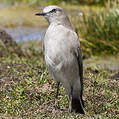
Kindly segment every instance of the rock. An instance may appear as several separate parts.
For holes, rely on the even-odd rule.
[[[7,53],[14,53],[18,55],[19,56],[24,56],[24,54],[22,50],[15,41],[5,30],[1,29],[0,30],[0,56],[4,56],[9,54]]]

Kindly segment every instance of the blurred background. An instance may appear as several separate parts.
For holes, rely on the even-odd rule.
[[[42,39],[45,32],[46,28],[48,25],[44,18],[40,17],[36,17],[34,14],[38,12],[45,6],[52,4],[58,5],[64,8],[67,12],[71,20],[71,21],[80,37],[82,47],[84,54],[91,55],[113,55],[118,54],[119,50],[119,8],[118,10],[119,5],[119,1],[117,0],[64,0],[43,0],[45,1],[39,0],[0,0],[0,27],[2,27],[18,42],[33,40],[40,40]],[[83,15],[84,16],[80,16],[80,10],[82,11]]]
[[[26,118],[33,118],[39,115],[44,118],[43,115],[49,116],[53,109],[55,110],[56,115],[54,115],[54,111],[51,116],[57,118],[58,115],[63,115],[61,112],[51,108],[50,109],[46,106],[53,103],[53,97],[49,97],[55,95],[54,82],[49,80],[51,77],[49,76],[44,63],[43,55],[41,50],[42,46],[42,40],[48,25],[47,21],[42,17],[35,16],[36,13],[40,12],[43,7],[50,5],[57,5],[64,8],[68,15],[78,35],[81,42],[81,46],[83,54],[84,66],[84,84],[85,89],[84,98],[86,105],[86,111],[91,115],[90,118],[94,118],[94,114],[102,114],[99,118],[105,118],[106,116],[112,119],[117,119],[119,116],[119,104],[118,99],[119,89],[118,91],[119,84],[118,79],[119,81],[119,0],[0,0],[0,117],[4,114],[10,117],[24,117],[26,114]],[[64,92],[60,98],[60,106],[64,107],[67,106],[65,93]],[[65,115],[68,119],[71,115],[65,113]],[[75,114],[73,118],[77,118]],[[52,88],[50,84],[54,85]],[[79,14],[82,12],[82,15]],[[63,102],[65,99],[65,103]]]

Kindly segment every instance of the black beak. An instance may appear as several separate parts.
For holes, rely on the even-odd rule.
[[[39,16],[43,16],[47,13],[40,12],[42,13],[36,13],[35,15]]]

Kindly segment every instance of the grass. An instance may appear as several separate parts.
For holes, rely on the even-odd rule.
[[[16,53],[5,50],[4,44],[0,45],[0,55],[2,51],[2,47],[4,49],[4,53],[0,57],[0,118],[16,118],[41,119],[46,118],[55,119],[66,118],[73,119],[77,118],[88,119],[118,119],[119,115],[119,70],[113,71],[106,70],[93,66],[84,68],[84,92],[83,96],[85,104],[86,115],[82,115],[74,113],[68,113],[68,99],[67,95],[62,85],[60,88],[60,92],[59,101],[60,109],[55,108],[54,104],[55,100],[56,88],[56,83],[52,79],[47,70],[45,66],[44,58],[41,50],[34,49],[34,43],[29,43],[28,47],[23,50],[27,55],[19,57]],[[17,25],[38,26],[36,25],[44,20],[35,17],[34,14],[38,11],[27,7],[21,7],[15,6],[9,9],[1,9],[0,16],[0,24],[6,27],[14,27]],[[87,54],[93,54],[92,52],[94,51],[93,46],[96,42],[93,43],[94,39],[94,35],[91,31],[87,36],[92,36],[88,40],[86,36],[80,39],[81,41],[83,52]],[[78,33],[80,34],[79,29],[83,19],[77,15],[76,17],[73,17],[73,13],[70,12],[71,16],[70,17],[75,24]],[[88,16],[92,18],[91,13],[96,10],[100,13],[102,11],[106,9],[102,7],[100,8],[95,7],[91,8],[84,7]],[[87,22],[87,26],[83,31],[90,28],[89,22]],[[99,41],[96,45],[97,49],[100,43]],[[41,44],[35,43],[35,45],[39,46]],[[25,43],[21,44],[22,49]],[[94,29],[98,27],[92,26]],[[115,42],[116,46],[118,41]],[[97,54],[101,53],[96,51]],[[69,9],[68,5],[66,9]],[[72,9],[75,9],[73,5]],[[95,19],[91,20],[94,22]],[[81,10],[83,11],[83,6]],[[100,17],[100,15],[96,17]],[[103,38],[103,34],[101,38]],[[17,15],[16,10],[18,13]],[[80,35],[83,36],[83,34]],[[102,40],[105,41],[105,39]]]
[[[31,53],[30,57],[24,57],[24,56],[19,58],[17,55],[11,54],[9,56],[5,57],[5,56],[0,58],[0,118],[12,118],[10,117],[19,118],[39,119],[46,118],[59,118],[57,119],[64,118],[68,118],[72,119],[77,118],[87,119],[85,118],[98,119],[105,119],[103,118],[112,119],[118,119],[119,115],[119,99],[118,101],[119,95],[119,88],[118,77],[115,76],[118,72],[119,71],[111,72],[107,70],[99,69],[88,68],[88,66],[84,71],[84,94],[83,94],[85,105],[86,115],[82,115],[74,113],[69,113],[67,112],[68,106],[68,98],[64,89],[62,85],[60,88],[60,94],[59,99],[60,109],[55,108],[54,105],[56,90],[56,85],[48,73],[47,69],[46,69],[43,56],[41,52],[34,49],[29,46],[28,50],[29,49]]]
[[[24,26],[36,27],[40,27],[40,28],[45,25],[46,27],[47,23],[44,19],[45,18],[41,17],[40,18],[35,15],[37,13],[41,11],[38,9],[34,9],[33,7],[23,6],[15,5],[17,6],[14,6],[10,8],[2,8],[0,14],[0,25],[4,27],[9,27]],[[9,22],[10,21],[12,22]]]
[[[85,5],[83,4],[90,5],[100,5],[104,6],[105,4],[109,2],[113,2],[113,0],[106,0],[105,1],[99,0],[70,0],[72,1],[64,0],[44,0],[46,1],[38,0],[9,0],[11,1],[5,0],[0,0],[2,2],[8,4],[13,4],[18,3],[25,4],[34,5],[49,4],[68,4],[66,3],[73,4],[80,4]],[[114,0],[115,1],[119,2],[118,1],[118,0]]]
[[[0,15],[0,25],[4,27],[12,27],[21,26],[38,27],[46,26],[48,25],[46,21],[43,17],[39,17],[35,15],[37,13],[41,11],[42,10],[40,9],[45,7],[41,7],[39,6],[38,8],[36,7],[24,5],[18,5],[20,4],[9,7],[5,7],[0,9],[1,10]],[[106,8],[102,7],[92,6],[91,7],[86,5],[84,6],[78,5],[74,5],[66,4],[68,5],[63,4],[65,5],[59,5],[62,7],[68,12],[68,16],[70,17],[72,22],[75,26],[76,27],[77,23],[78,25],[81,17],[78,15],[77,14],[80,8],[83,12],[90,14],[89,10],[90,11],[92,12],[97,11],[102,11]],[[9,22],[10,21],[12,22]]]
[[[96,6],[89,6],[85,5],[81,6],[81,5],[61,4],[62,7],[67,11],[70,18],[75,27],[80,39],[82,47],[83,52],[91,56],[92,55],[113,55],[118,54],[119,50],[118,34],[119,34],[118,30],[119,26],[118,21],[119,16],[117,8],[118,8],[118,5],[116,5],[116,2],[112,2],[114,3],[107,4],[106,7]],[[46,21],[43,17],[38,17],[34,15],[37,13],[41,11],[35,7],[27,5],[15,4],[17,5],[14,5],[10,8],[1,8],[0,17],[0,25],[2,25],[4,27],[11,27],[22,26],[37,27],[41,28],[48,25]],[[80,9],[83,13],[83,14],[82,18],[79,14]],[[24,1],[21,3],[26,2],[26,3],[29,1]]]
[[[118,32],[119,22],[118,24],[119,15],[118,8],[118,4],[115,3],[117,2],[113,2],[113,5],[112,3],[108,4],[106,8],[103,8],[99,10],[97,9],[86,12],[85,11],[83,17],[80,21],[80,23],[76,22],[75,21],[77,32],[79,32],[80,36],[82,37],[81,40],[84,52],[86,52],[90,54],[91,55],[103,55],[118,54],[119,50]]]
[[[88,17],[84,16],[84,20],[85,30],[81,31],[82,34],[88,42],[88,44],[84,43],[86,42],[83,43],[85,47],[89,48],[93,54],[93,55],[96,54],[117,54],[119,52],[119,48],[118,35],[117,36],[118,32],[118,28],[119,26],[118,22],[119,14],[115,11],[117,10],[114,10],[109,12],[105,11],[99,13],[93,14]]]

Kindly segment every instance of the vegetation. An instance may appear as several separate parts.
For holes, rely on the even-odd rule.
[[[63,3],[76,4],[78,3],[79,4],[96,5],[103,5],[103,6],[109,2],[117,1],[118,3],[118,0],[102,0],[104,1],[100,0],[44,0],[46,1],[40,0],[8,0],[10,1],[6,0],[0,0],[1,1],[8,4],[21,3],[25,4],[23,3],[27,4],[26,3],[30,5],[34,5],[32,4],[37,5],[41,5],[41,3],[44,4],[59,4]]]
[[[115,3],[114,2],[112,7],[111,4],[108,4],[106,8],[104,9],[89,12],[88,13],[84,11],[83,18],[83,19],[80,24],[76,25],[76,29],[82,37],[81,42],[82,42],[82,46],[83,50],[91,55],[101,55],[99,54],[105,55],[114,54],[112,55],[119,53],[119,35],[119,17],[119,13],[118,9],[119,5]]]
[[[84,37],[88,43],[86,44],[85,42],[81,44],[83,44],[85,48],[90,49],[90,52],[94,55],[101,54],[105,55],[106,54],[117,54],[119,51],[119,33],[119,24],[118,19],[119,21],[119,14],[117,10],[115,9],[108,12],[109,11],[102,11],[104,12],[90,14],[87,18],[87,16],[84,16],[84,24],[83,24],[85,27],[83,31],[82,28],[79,27],[79,29],[81,33]]]
[[[59,101],[60,109],[56,108],[54,104],[56,91],[56,85],[55,83],[48,74],[44,61],[42,53],[40,51],[36,51],[32,46],[29,46],[28,48],[30,52],[30,57],[18,57],[17,55],[11,54],[9,56],[5,57],[5,56],[0,58],[0,118],[11,118],[9,117],[18,118],[27,118],[31,119],[36,118],[34,119],[45,118],[71,118],[69,119],[80,118],[84,119],[87,118],[92,118],[96,119],[98,118],[102,119],[107,118],[114,119],[118,119],[119,115],[119,99],[118,101],[119,88],[118,77],[116,77],[116,76],[118,72],[111,72],[106,70],[90,68],[86,68],[84,71],[84,94],[83,94],[85,105],[86,115],[80,115],[73,112],[73,113],[69,114],[67,109],[68,107],[68,98],[64,89],[62,85],[60,88],[60,92]]]
[[[119,115],[119,70],[110,71],[99,67],[97,65],[87,66],[84,65],[84,91],[83,96],[85,104],[86,115],[82,115],[74,113],[68,113],[68,98],[64,89],[61,85],[60,89],[59,101],[60,109],[56,108],[55,103],[56,85],[49,74],[45,66],[44,58],[42,52],[35,47],[42,45],[38,42],[34,41],[23,43],[16,44],[11,37],[12,36],[6,35],[10,38],[4,36],[5,31],[0,31],[0,118],[12,118],[45,119],[43,118],[50,119],[48,118],[55,119],[66,118],[73,119],[77,118],[86,119],[118,119]],[[67,9],[66,10],[70,12],[70,17],[75,26],[76,30],[79,35],[81,42],[81,46],[83,50],[83,55],[97,55],[118,54],[119,50],[119,16],[118,5],[114,2],[109,4],[105,3],[109,0],[101,1],[103,0],[60,0],[64,3],[70,3],[70,4],[62,6]],[[0,25],[7,27],[13,27],[21,25],[34,27],[38,26],[39,28],[39,23],[44,23],[42,19],[36,18],[34,14],[38,11],[33,7],[25,6],[17,7],[21,4],[36,5],[41,5],[41,1],[44,5],[47,4],[60,4],[58,0],[48,0],[44,1],[38,0],[0,0],[5,3],[13,5],[13,7],[9,8],[1,9],[0,16]],[[91,7],[83,6],[72,6],[71,3],[92,4],[106,5],[106,7],[99,7],[95,6]],[[84,15],[81,17],[77,14],[79,13],[78,8],[80,8]]]
[[[75,24],[75,27],[77,31],[79,34],[83,51],[83,53],[90,56],[93,55],[110,55],[117,54],[119,51],[119,36],[118,38],[119,30],[119,21],[118,23],[119,17],[119,13],[118,9],[119,5],[118,5],[116,0],[115,1],[107,3],[105,8],[103,7],[96,7],[79,6],[63,5],[62,6],[67,9],[70,13],[69,15],[71,19],[73,24]],[[13,27],[21,25],[26,26],[39,27],[39,25],[44,26],[42,24],[46,25],[46,22],[44,22],[43,18],[35,17],[37,16],[33,15],[39,11],[33,8],[35,7],[28,7],[20,6],[22,7],[17,6],[10,9],[2,9],[0,14],[0,23],[2,26],[9,27]],[[11,0],[9,2],[13,2],[13,6],[16,1],[18,4],[22,3],[39,5],[43,2],[35,0],[34,1],[28,0]],[[78,9],[81,9],[83,12],[83,20],[78,14]],[[57,3],[54,3],[55,4],[60,4],[58,3],[56,2],[59,1],[57,0],[52,1]],[[70,12],[75,11],[77,12],[75,14]],[[8,1],[2,0],[0,0],[1,1],[7,2],[8,3]],[[86,3],[91,2],[85,0]],[[52,4],[49,2],[47,2],[47,4]],[[98,3],[101,0],[97,0]],[[46,4],[44,0],[44,4],[42,5]],[[65,2],[69,2],[67,1],[65,0]],[[41,25],[40,23],[42,22],[42,23]],[[95,0],[90,0],[93,1]],[[7,14],[7,18],[6,16]]]

